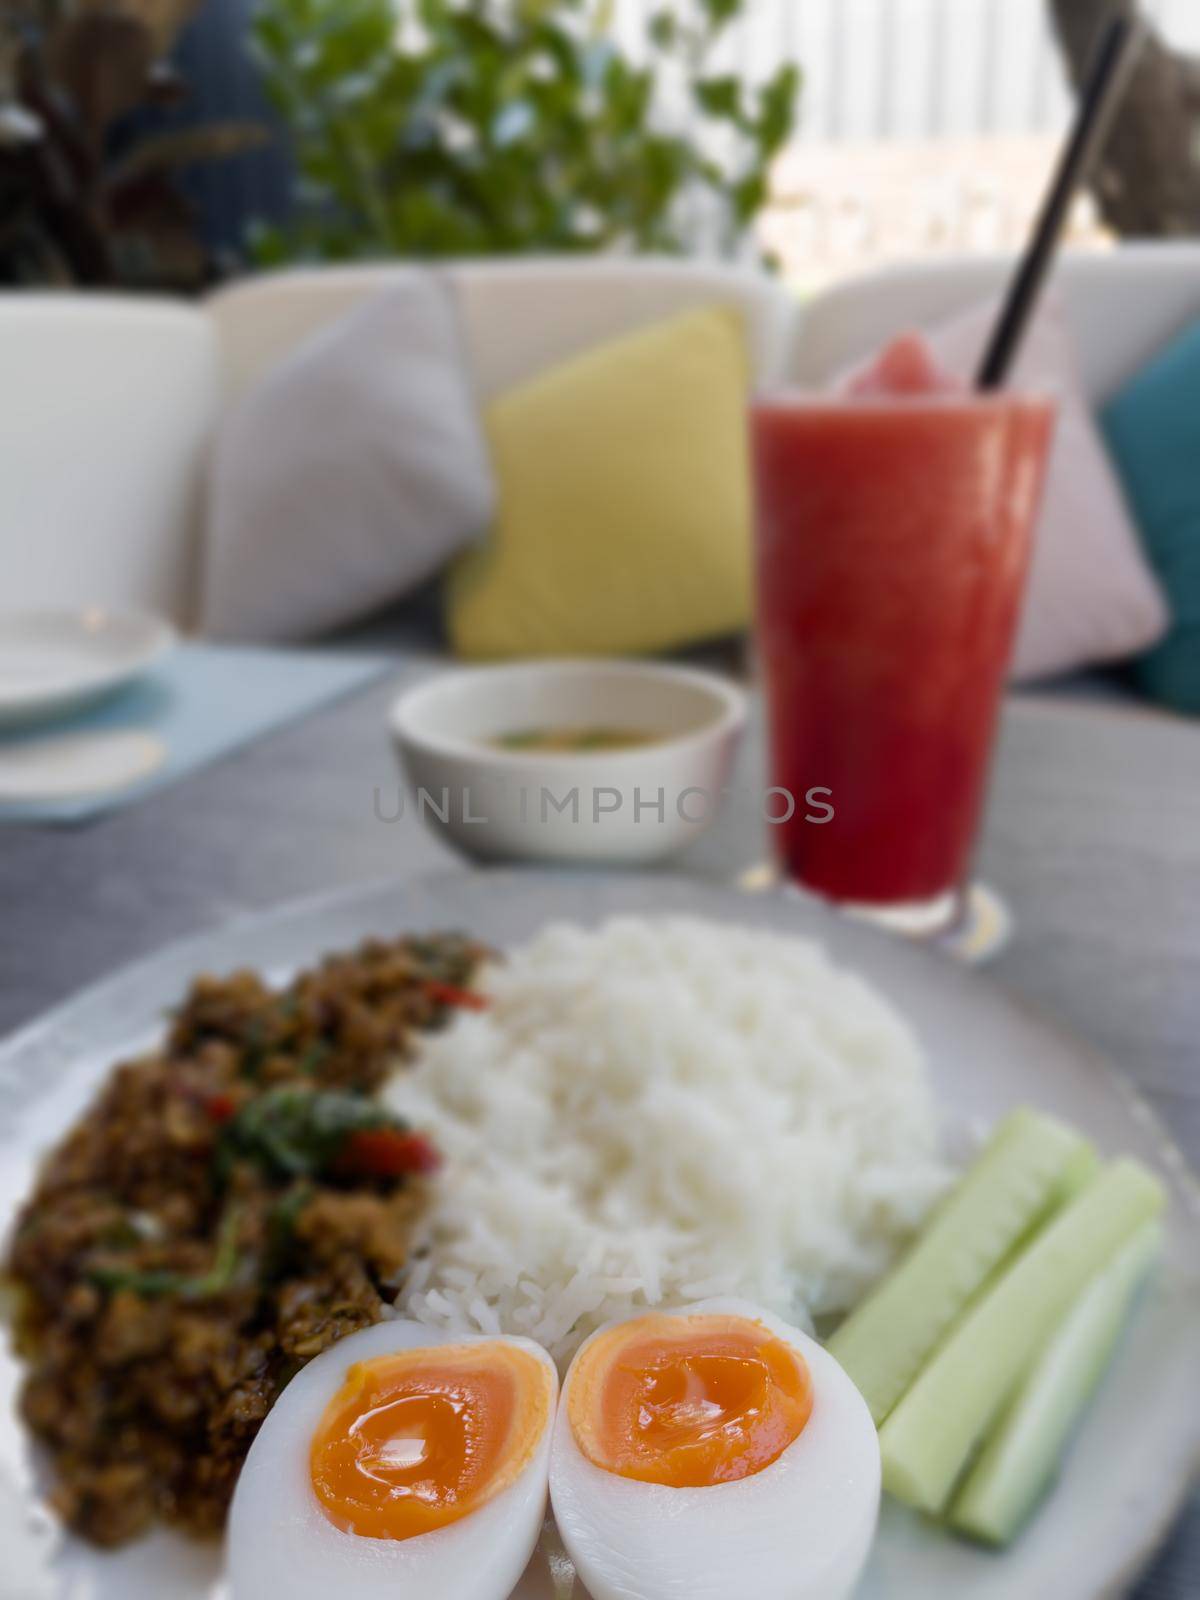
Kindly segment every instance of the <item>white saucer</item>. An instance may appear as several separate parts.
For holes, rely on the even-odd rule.
[[[97,607],[75,610],[0,611],[0,727],[29,724],[77,710],[138,676],[163,656],[177,642],[174,628],[161,618],[129,612],[116,612]]]
[[[130,788],[164,765],[168,749],[158,736],[138,730],[102,729],[17,739],[0,743],[0,805],[73,799]]]

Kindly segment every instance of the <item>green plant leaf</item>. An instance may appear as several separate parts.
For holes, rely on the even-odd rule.
[[[734,246],[766,193],[765,167],[794,114],[795,75],[781,76],[752,93],[733,72],[709,73],[702,66],[706,41],[743,11],[740,0],[703,0],[695,22],[663,2],[647,23],[651,59],[635,59],[609,30],[604,0],[416,0],[400,14],[420,27],[397,26],[391,0],[259,0],[253,39],[269,92],[290,126],[303,203],[294,224],[258,239],[256,249],[335,259],[367,254],[439,255],[617,248],[680,252],[689,242],[687,195],[701,189],[724,220],[723,234]],[[674,130],[680,74],[698,113],[685,135]],[[707,131],[720,134],[718,162]]]
[[[648,24],[648,36],[651,42],[660,49],[667,50],[673,48],[679,37],[680,32],[678,19],[672,11],[664,9],[652,14]]]
[[[699,79],[694,86],[694,97],[702,109],[710,115],[737,121],[742,117],[742,85],[740,79],[732,75],[723,75]]]
[[[92,144],[98,149],[113,121],[135,110],[145,95],[155,55],[155,40],[150,28],[136,18],[113,11],[85,10],[65,16],[51,36],[47,53],[50,78],[59,92],[68,96],[81,127]]]
[[[743,9],[743,0],[700,0],[701,8],[705,15],[711,28],[715,30],[724,28],[741,14]]]
[[[263,124],[244,122],[207,124],[147,136],[138,143],[130,154],[116,164],[106,176],[105,187],[109,191],[149,174],[222,159],[263,146],[271,138]]]
[[[518,100],[507,103],[493,119],[490,129],[490,141],[497,149],[503,149],[526,138],[535,125],[536,117],[532,104],[526,100]]]
[[[734,215],[737,221],[743,225],[750,223],[766,203],[768,196],[768,186],[766,177],[761,171],[755,171],[735,183],[732,188],[731,193]]]
[[[789,63],[780,68],[759,92],[757,135],[759,146],[768,155],[772,155],[782,147],[794,129],[796,116],[796,104],[801,81],[799,70],[794,64]]]

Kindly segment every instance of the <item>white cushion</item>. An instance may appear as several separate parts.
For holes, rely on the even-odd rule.
[[[451,263],[438,268],[457,298],[471,382],[482,401],[590,347],[691,308],[720,303],[736,307],[743,314],[754,373],[763,383],[779,378],[790,349],[797,306],[780,284],[763,273],[713,262],[650,258],[576,257],[524,257]],[[404,285],[422,269],[383,264],[293,270],[250,279],[211,296],[206,304],[217,333],[225,405],[233,405],[302,341],[388,289]]]
[[[204,303],[216,336],[223,406],[229,411],[305,341],[391,288],[400,288],[425,276],[422,269],[389,263],[290,269],[250,277],[210,294]]]
[[[216,366],[211,330],[204,312],[164,301],[66,294],[0,296],[0,554],[4,566],[0,600],[5,606],[111,605],[161,612],[184,624],[191,620],[196,552],[195,532],[204,460],[216,406]]]
[[[492,512],[492,486],[486,448],[462,363],[456,315],[445,287],[432,275],[411,271],[389,289],[301,343],[237,404],[221,430],[212,482],[204,591],[204,625],[211,634],[271,641],[314,635],[359,617],[411,591],[486,528]]]
[[[1104,253],[1066,253],[1059,259],[1054,276],[1074,341],[1084,392],[1094,406],[1102,403],[1170,339],[1200,315],[1200,243],[1189,241],[1129,243]],[[1001,293],[1013,269],[1012,259],[999,257],[961,257],[893,267],[839,284],[811,302],[799,324],[787,368],[792,381],[819,387],[841,370],[867,357],[901,329],[930,327]]]
[[[689,310],[720,304],[735,309],[742,316],[754,378],[759,384],[775,381],[782,373],[797,310],[787,291],[765,273],[706,261],[602,256],[579,258],[523,258],[456,262],[443,269],[457,297],[476,394],[484,401],[593,347]]]

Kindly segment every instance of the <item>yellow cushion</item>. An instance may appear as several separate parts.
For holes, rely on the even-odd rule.
[[[488,544],[459,558],[449,578],[447,621],[452,644],[460,655],[472,658],[653,652],[733,632],[749,619],[751,506],[747,436],[748,365],[743,326],[736,312],[714,307],[685,314],[596,348],[498,397],[486,419],[498,491],[498,517]]]

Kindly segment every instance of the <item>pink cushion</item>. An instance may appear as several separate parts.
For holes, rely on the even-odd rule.
[[[1133,656],[1157,641],[1168,627],[1168,610],[1156,578],[1144,554],[1126,502],[1080,384],[1070,335],[1060,302],[1052,295],[1042,306],[1028,334],[1012,380],[1016,387],[1053,392],[1059,399],[1058,425],[1011,675],[1016,682]],[[927,333],[937,358],[953,373],[968,380],[975,369],[997,308],[983,305]]]

